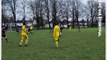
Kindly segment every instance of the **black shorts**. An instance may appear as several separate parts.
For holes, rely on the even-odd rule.
[[[20,32],[18,30],[15,32]]]
[[[6,37],[6,35],[2,35],[2,37]]]

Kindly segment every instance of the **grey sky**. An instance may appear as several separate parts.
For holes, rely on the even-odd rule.
[[[81,0],[82,3],[86,4],[88,0]],[[100,1],[105,2],[105,0],[102,0]],[[100,0],[96,0],[94,1],[98,1]]]
[[[21,20],[23,17],[20,13],[19,15],[19,11],[16,18],[17,20]],[[29,18],[32,18],[32,15],[28,13],[26,13],[26,20],[29,20]],[[81,0],[81,2],[85,5],[86,5],[88,0]],[[30,11],[29,10],[27,7],[26,10],[27,8],[26,12]],[[103,2],[106,0],[101,0]],[[28,0],[26,1],[30,1],[32,0]],[[95,1],[100,1],[98,0],[97,0]],[[19,10],[20,10],[20,9],[19,8]]]

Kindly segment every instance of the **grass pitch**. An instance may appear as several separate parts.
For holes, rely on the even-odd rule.
[[[63,34],[60,38],[59,47],[60,48],[56,49],[53,47],[55,46],[53,38],[52,33],[50,33],[50,30],[33,30],[33,33],[31,34],[29,34],[29,43],[28,47],[25,47],[23,43],[23,46],[21,47],[18,46],[21,39],[21,32],[18,33],[18,35],[15,31],[11,32],[7,32],[7,35],[9,42],[7,42],[4,40],[2,40],[2,60],[105,60],[105,32],[104,27],[102,31],[102,36],[100,37],[97,36],[97,28],[83,28],[82,27],[81,32],[77,32],[79,31],[76,29],[71,29],[71,31],[70,31],[67,29],[63,29]]]

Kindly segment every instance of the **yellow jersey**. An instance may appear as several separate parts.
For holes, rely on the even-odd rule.
[[[22,27],[22,35],[26,35],[27,34],[27,30],[24,24]]]
[[[30,26],[30,30],[34,29],[33,28],[33,26]]]
[[[60,27],[57,25],[55,25],[53,35],[55,39],[58,39],[59,37],[60,31]]]

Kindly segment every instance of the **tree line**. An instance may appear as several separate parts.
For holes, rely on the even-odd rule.
[[[86,4],[84,4],[79,0],[2,0],[2,23],[4,23],[8,21],[9,22],[13,21],[15,24],[16,27],[16,20],[17,14],[22,15],[23,17],[22,19],[24,23],[26,16],[31,14],[32,16],[32,20],[36,20],[37,24],[37,26],[38,30],[41,25],[43,29],[44,24],[43,24],[45,19],[46,20],[47,20],[49,25],[49,29],[51,27],[50,24],[50,20],[52,20],[53,26],[54,26],[56,22],[61,22],[63,18],[66,18],[67,22],[67,26],[69,29],[69,24],[68,19],[71,18],[72,18],[72,20],[71,24],[72,28],[75,28],[75,23],[77,23],[78,29],[80,28],[79,19],[79,18],[84,17],[88,19],[86,19],[88,23],[89,18],[90,19],[92,24],[91,23],[91,27],[94,27],[94,21],[98,21],[98,12],[99,6],[98,8],[99,4],[98,1],[90,0],[88,0]],[[102,22],[105,22],[105,4],[103,1],[101,6],[102,6],[101,10],[102,8]]]

